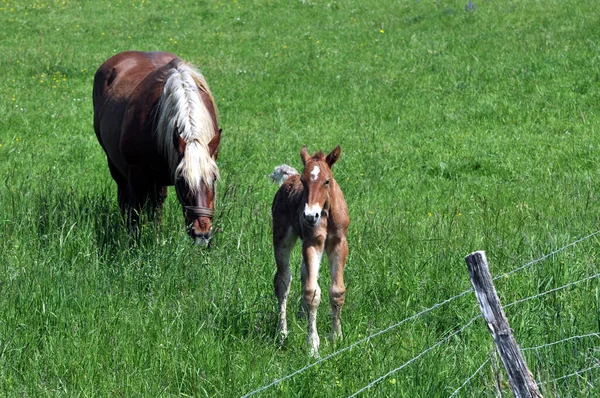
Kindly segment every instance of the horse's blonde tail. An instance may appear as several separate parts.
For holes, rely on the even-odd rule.
[[[288,177],[299,174],[297,170],[292,167],[285,164],[275,167],[274,171],[269,176],[275,184],[277,182],[280,187]]]

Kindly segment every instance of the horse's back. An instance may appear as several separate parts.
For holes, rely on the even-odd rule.
[[[94,78],[93,94],[94,116],[94,126],[97,137],[111,163],[123,176],[127,177],[129,166],[136,163],[132,156],[140,156],[146,159],[153,159],[144,151],[154,149],[145,144],[151,140],[150,133],[147,128],[152,106],[158,99],[162,90],[161,76],[153,76],[166,68],[169,63],[178,57],[174,54],[163,52],[155,52],[147,53],[135,51],[129,51],[115,55],[102,64],[97,71]],[[126,150],[127,146],[135,148],[129,155]]]
[[[124,107],[134,100],[133,95],[139,84],[151,74],[163,67],[178,56],[164,52],[153,52],[147,53],[135,51],[126,51],[118,54],[110,58],[101,65],[95,75],[93,89],[93,100],[96,126],[96,121],[100,121],[106,112],[114,112],[117,106]],[[115,114],[110,114],[111,119],[118,119]]]

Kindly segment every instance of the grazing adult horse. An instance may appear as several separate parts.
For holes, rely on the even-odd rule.
[[[212,223],[215,201],[215,186],[219,175],[216,161],[218,154],[221,134],[217,122],[217,109],[211,92],[203,75],[196,69],[173,54],[162,52],[149,52],[127,51],[115,55],[102,64],[95,75],[93,88],[94,126],[97,137],[106,154],[110,172],[118,187],[118,203],[131,231],[136,231],[140,210],[146,205],[150,214],[160,220],[162,206],[167,194],[167,186],[175,186],[176,193],[181,204],[189,234],[198,244],[208,244],[212,234]]]
[[[317,356],[320,340],[317,332],[316,321],[317,309],[320,302],[321,292],[318,283],[318,274],[323,251],[327,254],[330,267],[331,285],[329,291],[329,298],[332,309],[332,324],[331,339],[342,338],[340,316],[345,297],[345,288],[343,276],[348,250],[346,237],[350,221],[347,206],[340,187],[333,177],[331,167],[340,158],[341,150],[339,146],[326,156],[323,152],[318,152],[311,157],[304,146],[300,153],[304,166],[304,171],[300,174],[291,167],[284,165],[276,167],[271,177],[275,180],[279,180],[280,186],[273,200],[272,208],[274,253],[277,269],[274,279],[274,286],[279,305],[279,332],[282,339],[287,336],[286,307],[292,277],[289,268],[290,254],[298,237],[302,240],[302,249],[303,261],[301,266],[302,302],[305,311],[308,315],[308,332],[307,339],[311,356]]]

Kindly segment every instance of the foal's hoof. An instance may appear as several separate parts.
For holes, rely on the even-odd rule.
[[[342,330],[335,332],[332,331],[329,336],[329,340],[332,342],[342,341],[343,339],[343,335],[341,331]]]
[[[307,314],[306,310],[303,305],[300,305],[298,311],[296,315],[298,319],[305,319],[307,318]]]
[[[288,335],[288,331],[287,330],[285,331],[279,331],[278,336],[278,344],[279,346],[283,346]]]
[[[320,340],[318,334],[314,333],[314,334],[307,336],[307,341],[309,349],[309,353],[310,357],[315,358],[319,358],[319,354],[318,351],[320,344]]]

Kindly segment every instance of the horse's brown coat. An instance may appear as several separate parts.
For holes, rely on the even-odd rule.
[[[141,208],[148,204],[151,213],[159,213],[167,193],[166,187],[177,183],[173,170],[169,166],[168,159],[158,142],[160,138],[157,134],[158,104],[163,91],[163,84],[168,72],[184,62],[175,55],[164,52],[145,52],[129,51],[115,55],[104,63],[97,71],[94,80],[93,94],[94,112],[94,126],[97,137],[106,154],[111,175],[118,185],[118,198],[121,209],[127,219],[129,228],[135,226]],[[186,194],[186,187],[176,186],[181,205],[199,206],[214,209],[214,187],[203,187],[197,196]],[[213,139],[210,143],[211,154],[216,159],[220,138],[216,116],[216,109],[210,93],[198,89],[202,102],[211,116],[215,130]],[[191,225],[190,234],[194,237],[202,236],[207,241],[210,237],[212,223],[209,217],[190,218],[186,217],[186,222]],[[173,136],[173,150],[185,151],[185,143],[180,143],[180,137]]]

